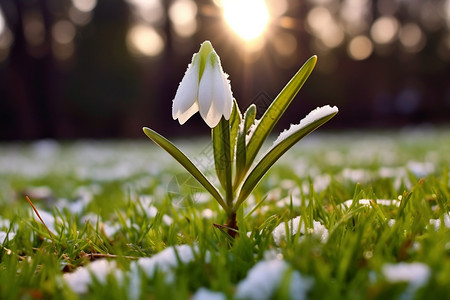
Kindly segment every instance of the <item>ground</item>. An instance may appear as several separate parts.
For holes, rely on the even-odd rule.
[[[424,127],[387,132],[314,133],[294,147],[266,176],[238,213],[239,236],[232,240],[218,224],[225,224],[226,217],[220,206],[164,152],[148,141],[90,141],[68,142],[44,141],[0,145],[0,299],[43,299],[152,299],[156,298],[191,299],[420,299],[425,298],[446,299],[450,291],[450,202],[449,198],[450,130]],[[175,141],[209,177],[214,178],[211,142],[199,140]],[[25,199],[30,198],[40,216],[42,222]]]

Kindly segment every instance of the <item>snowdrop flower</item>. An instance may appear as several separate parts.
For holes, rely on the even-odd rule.
[[[230,118],[232,110],[232,94],[230,84],[228,80],[228,75],[223,72],[219,57],[208,40],[201,44],[199,52],[194,54],[191,62],[179,86],[173,101],[172,114],[174,120],[178,119],[179,123],[183,124],[194,114],[198,111],[209,127],[214,128],[219,122],[223,116],[227,120]]]

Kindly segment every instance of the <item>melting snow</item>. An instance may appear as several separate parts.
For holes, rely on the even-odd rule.
[[[176,266],[177,268],[179,262],[178,259],[184,264],[191,262],[195,259],[193,248],[189,245],[178,245],[180,246],[170,247],[158,253],[151,257],[140,258],[137,263],[146,274],[149,277],[153,277],[156,270],[165,273],[167,282],[172,282],[174,279],[174,275],[172,271]]]
[[[219,292],[212,291],[206,288],[202,287],[203,288],[199,288],[196,293],[192,296],[191,300],[225,300],[227,299],[225,295],[223,293]]]
[[[287,263],[283,260],[274,259],[269,261],[260,261],[249,271],[246,278],[239,282],[235,296],[238,299],[263,300],[272,298],[274,293],[283,279],[285,274],[290,268]],[[289,290],[291,299],[299,300],[306,299],[306,295],[313,283],[312,279],[302,276],[299,272],[295,270],[291,272]]]
[[[56,233],[55,223],[62,223],[62,221],[59,217],[55,219],[55,217],[49,212],[42,210],[38,210],[40,216],[45,224],[52,233]],[[33,215],[36,221],[40,223],[42,223],[38,216],[33,212]]]
[[[407,168],[417,177],[424,177],[436,171],[433,163],[427,162],[422,162],[411,161],[407,163]]]
[[[322,242],[326,242],[328,238],[328,229],[323,225],[319,222],[313,220],[313,228],[308,228],[308,232],[321,239]],[[275,242],[278,246],[281,241],[286,239],[286,226],[285,222],[282,222],[274,229],[272,233]],[[300,216],[295,218],[288,221],[288,229],[294,236],[298,232],[300,220]],[[305,225],[306,224],[302,223],[300,229],[300,233],[304,234],[306,233],[305,229]]]
[[[116,267],[116,261],[109,261],[105,259],[101,259],[95,261],[91,263],[86,267],[80,267],[72,273],[66,273],[63,277],[66,282],[73,291],[79,294],[83,294],[88,291],[88,287],[92,282],[91,274],[98,282],[102,284],[106,283],[107,276],[111,274],[115,276],[116,279],[120,284],[123,280],[123,274],[121,270]]]
[[[417,288],[422,286],[427,283],[431,273],[430,269],[427,265],[417,262],[412,263],[405,263],[389,264],[385,264],[382,269],[382,273],[389,282],[408,282],[412,286]]]
[[[273,145],[274,147],[296,132],[318,120],[325,117],[338,112],[337,106],[331,107],[327,105],[322,107],[319,107],[310,112],[306,117],[301,120],[299,124],[291,124],[290,128],[282,132],[274,142]]]
[[[435,230],[438,231],[441,226],[441,219],[430,219],[430,224],[433,225]],[[445,227],[450,228],[450,213],[448,214],[446,214],[443,216]]]
[[[12,240],[14,238],[15,234],[16,233],[10,232],[8,233],[4,231],[0,231],[0,244],[3,244],[8,236],[8,240]]]
[[[371,201],[374,201],[377,205],[388,206],[394,206],[399,207],[401,202],[400,200],[392,199],[394,200],[386,199],[378,199],[374,200],[366,199],[359,199],[358,202],[359,205],[363,205],[366,206],[371,207]],[[353,204],[353,200],[351,199],[349,199],[342,203],[341,206],[348,208]]]
[[[252,137],[255,131],[261,120],[262,119],[255,119],[253,124],[250,127],[248,132],[246,136],[246,142],[248,145],[248,143]],[[241,123],[244,124],[244,122]]]
[[[364,183],[369,182],[372,178],[372,174],[368,171],[364,169],[356,169],[344,168],[341,172],[341,176],[345,179],[354,182]]]
[[[201,215],[203,218],[210,219],[216,216],[216,212],[215,212],[212,210],[208,208],[207,208],[203,210],[202,209]]]

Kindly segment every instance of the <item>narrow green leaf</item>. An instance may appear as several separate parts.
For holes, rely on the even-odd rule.
[[[212,133],[213,147],[215,166],[217,175],[222,186],[226,192],[226,201],[228,206],[231,206],[232,198],[232,179],[231,181],[232,173],[232,163],[230,155],[231,154],[230,147],[230,126],[229,121],[222,117],[220,121],[217,126],[212,129]]]
[[[263,115],[258,125],[252,135],[247,146],[245,173],[251,166],[263,144],[280,118],[286,110],[311,73],[317,61],[317,56],[312,56],[300,69],[282,90]]]
[[[230,153],[231,161],[233,162],[234,160],[236,148],[237,136],[239,128],[239,124],[240,124],[242,120],[242,116],[237,103],[236,99],[233,99],[234,104],[233,106],[233,110],[230,119]]]
[[[276,141],[266,154],[255,166],[251,171],[245,180],[240,191],[238,198],[232,210],[236,210],[239,206],[250,194],[262,178],[276,161],[288,150],[301,139],[319,127],[333,117],[337,112],[337,110],[333,110],[317,119],[299,127],[298,129],[284,133],[285,137],[278,142]]]
[[[235,189],[240,184],[245,174],[244,172],[246,164],[246,137],[249,130],[252,124],[254,123],[256,115],[256,106],[253,104],[249,106],[244,115],[244,121],[243,119],[244,124],[239,129],[237,141],[236,154],[236,175],[234,185]]]
[[[245,117],[244,130],[245,135],[247,135],[247,134],[250,129],[250,128],[254,123],[255,122],[257,109],[255,104],[251,104],[247,109],[245,113]]]
[[[167,152],[179,162],[200,184],[214,197],[223,208],[228,212],[229,208],[224,201],[222,197],[218,191],[205,176],[192,162],[186,155],[173,144],[168,140],[156,132],[149,128],[145,127],[144,126],[143,130],[146,135],[159,146]]]

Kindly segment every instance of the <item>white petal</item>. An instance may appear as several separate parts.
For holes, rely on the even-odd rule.
[[[223,74],[219,65],[217,64],[216,64],[213,69],[213,94],[212,103],[210,110],[211,111],[213,107],[217,111],[211,112],[215,115],[219,115],[219,121],[223,114],[227,95],[226,91],[226,87],[223,83]]]
[[[180,120],[181,125],[194,114],[198,109],[198,105],[196,104],[198,91],[199,81],[199,63],[194,56],[193,61],[189,66],[181,82],[180,83],[173,101],[172,113],[173,119],[182,118],[183,122]]]
[[[189,108],[184,112],[178,116],[179,123],[182,125],[193,115],[200,110],[199,109],[198,103],[196,100],[190,108]]]
[[[233,101],[231,88],[229,80],[227,79],[228,75],[222,72],[222,79],[224,83],[226,93],[226,97],[224,107],[223,114],[225,119],[228,120],[229,120],[232,112],[233,106]]]
[[[198,98],[199,110],[202,117],[207,124],[212,128],[207,118],[208,113],[211,107],[213,94],[213,68],[209,59],[206,62],[205,68],[202,77],[200,81],[198,93]]]
[[[199,93],[200,113],[207,124],[212,128],[218,124],[223,116],[229,119],[231,114],[232,106],[232,99],[230,86],[226,78],[227,75],[222,71],[219,58],[215,52],[211,52],[206,60],[205,70],[200,83]],[[210,99],[205,99],[207,94]]]
[[[211,129],[217,126],[221,119],[222,118],[221,107],[217,107],[216,105],[220,103],[218,103],[213,101],[209,111],[206,117],[206,119],[204,118],[205,121]]]

